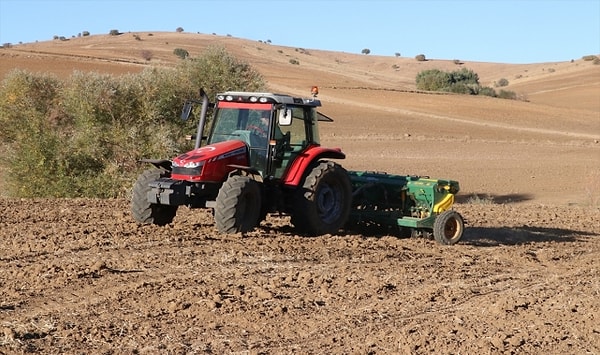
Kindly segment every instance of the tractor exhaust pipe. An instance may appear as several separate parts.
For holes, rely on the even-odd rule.
[[[201,90],[200,88],[200,95],[202,99],[202,105],[200,119],[198,125],[197,133],[196,138],[195,145],[195,149],[198,149],[201,145],[206,118],[207,111],[209,104],[208,97],[202,88]]]

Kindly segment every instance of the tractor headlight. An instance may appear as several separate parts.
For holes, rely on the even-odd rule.
[[[203,166],[204,162],[188,162],[183,165],[184,168],[197,168]]]
[[[204,161],[200,161],[202,162],[188,162],[184,164],[179,164],[176,162],[172,162],[172,167],[178,167],[189,168],[191,169],[201,167],[204,165]]]

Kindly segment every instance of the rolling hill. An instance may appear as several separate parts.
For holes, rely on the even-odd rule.
[[[282,46],[233,37],[192,33],[140,32],[117,35],[100,35],[22,44],[0,49],[0,77],[16,68],[52,73],[64,77],[77,70],[116,74],[135,73],[152,66],[172,66],[180,59],[173,52],[175,48],[184,48],[194,58],[210,45],[221,46],[262,73],[272,91],[307,97],[312,84],[319,86],[323,103],[322,111],[336,121],[322,127],[322,144],[341,147],[348,155],[344,167],[353,170],[373,170],[451,178],[460,180],[463,198],[484,196],[488,200],[519,202],[533,201],[566,204],[582,204],[597,199],[596,188],[600,183],[600,66],[579,58],[567,62],[520,64],[470,62],[466,59],[429,59],[420,63],[413,58],[367,55]],[[522,100],[506,100],[486,97],[417,92],[415,85],[415,76],[424,69],[456,70],[462,66],[478,73],[482,86],[493,86],[499,79],[508,79],[509,85],[502,88],[516,92]]]

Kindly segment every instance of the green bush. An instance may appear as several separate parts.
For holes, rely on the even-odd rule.
[[[415,55],[415,59],[418,61],[426,61],[426,58],[424,54],[420,54],[416,56]]]
[[[220,48],[210,48],[199,58],[181,62],[176,68],[150,68],[141,73],[116,76],[95,73],[75,72],[63,82],[53,76],[17,71],[9,72],[0,86],[0,136],[9,153],[0,163],[6,170],[8,195],[20,197],[122,197],[128,195],[138,173],[147,167],[137,161],[142,158],[169,158],[191,148],[191,143],[182,138],[193,131],[197,122],[183,122],[179,118],[183,102],[188,98],[197,97],[200,86],[208,90],[209,98],[224,90],[263,90],[265,85],[261,76],[247,64],[239,61]]]
[[[507,90],[500,90],[497,96],[498,98],[515,100],[518,99],[517,95],[515,92]]]
[[[508,85],[509,83],[509,82],[506,78],[502,78],[495,82],[495,86],[498,87],[504,87]]]
[[[511,91],[501,90],[498,94],[492,87],[482,87],[479,83],[478,74],[465,68],[451,72],[446,72],[436,69],[431,69],[422,71],[416,75],[416,85],[418,90],[437,91],[442,91],[463,94],[478,95],[482,95],[515,100],[519,98],[516,93]],[[499,83],[508,85],[508,80],[504,79],[500,79]]]
[[[418,90],[436,91],[443,90],[451,82],[450,78],[450,74],[437,69],[430,69],[419,72],[416,77],[416,85]]]
[[[175,48],[173,52],[175,55],[182,59],[187,59],[185,58],[189,57],[189,53],[187,50],[180,48]]]
[[[444,91],[469,94],[474,94],[474,87],[479,86],[478,75],[471,70],[464,68],[451,72],[446,72],[436,69],[424,70],[417,74],[416,81],[417,89],[431,91]]]
[[[493,97],[497,97],[497,93],[496,92],[493,88],[489,87],[480,87],[479,90],[479,95],[481,95]]]

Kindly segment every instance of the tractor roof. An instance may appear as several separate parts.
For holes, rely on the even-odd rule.
[[[247,102],[267,103],[286,104],[292,104],[316,107],[322,106],[320,100],[313,98],[304,98],[294,97],[284,94],[265,93],[257,92],[243,92],[230,91],[218,94],[217,95],[218,101]]]

